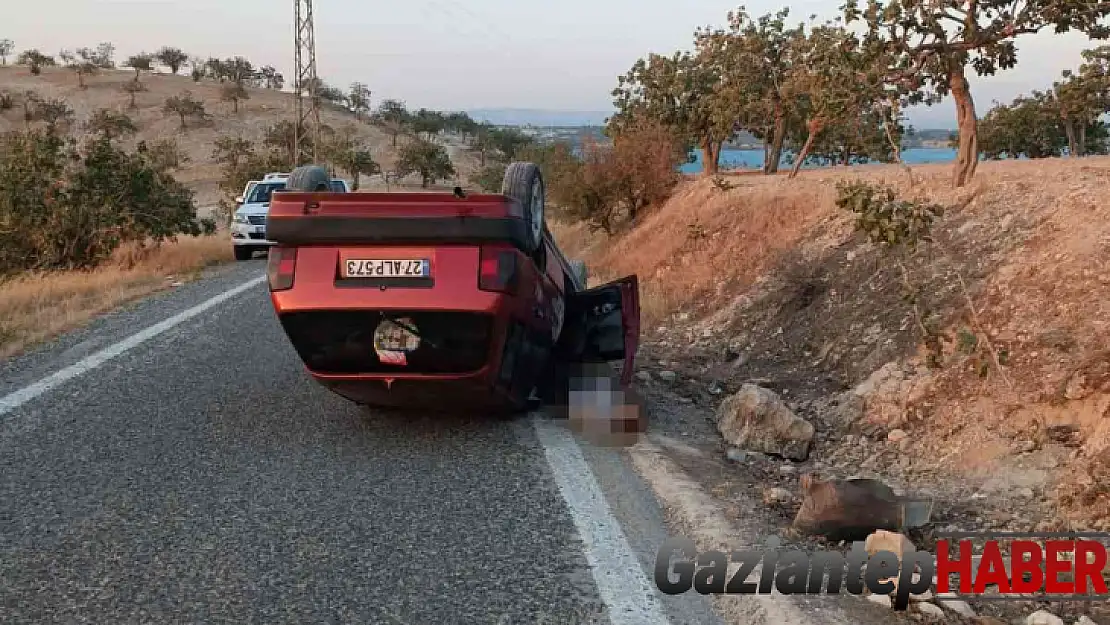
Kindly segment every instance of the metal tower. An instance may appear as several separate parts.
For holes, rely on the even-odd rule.
[[[295,80],[297,121],[294,132],[294,151],[297,161],[292,164],[293,167],[309,162],[315,163],[317,159],[317,148],[319,141],[320,113],[319,82],[317,77],[312,0],[295,0]]]

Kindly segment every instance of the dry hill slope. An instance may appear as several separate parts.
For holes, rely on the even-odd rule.
[[[221,196],[217,187],[220,175],[219,168],[211,160],[213,143],[219,135],[237,135],[253,141],[260,141],[266,128],[280,121],[291,119],[294,114],[295,101],[291,94],[273,90],[250,88],[250,99],[240,102],[238,113],[234,113],[232,103],[220,101],[220,84],[208,79],[195,83],[188,77],[144,72],[141,80],[149,90],[136,95],[137,110],[128,110],[129,96],[120,88],[135,77],[133,70],[111,70],[86,78],[87,90],[79,89],[74,72],[64,68],[44,68],[41,76],[32,76],[25,66],[0,66],[0,91],[19,92],[33,90],[48,98],[64,98],[75,111],[75,131],[80,134],[82,125],[97,109],[106,108],[125,112],[136,121],[139,131],[127,144],[173,137],[192,160],[176,176],[196,191],[198,206],[214,205]],[[357,122],[350,112],[325,104],[321,116],[321,122],[338,129],[352,124],[378,163],[388,170],[395,162],[395,151],[387,134],[370,124]],[[214,123],[181,129],[179,118],[161,111],[166,98],[180,94],[189,89],[212,116]],[[23,128],[22,110],[18,107],[0,114],[0,132]],[[474,158],[464,150],[453,150],[451,156],[462,178],[475,168]]]

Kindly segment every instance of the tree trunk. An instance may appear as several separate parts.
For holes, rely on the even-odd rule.
[[[702,142],[703,162],[703,175],[706,176],[716,175],[719,171],[719,160],[722,142],[714,140],[710,137],[706,137]]]
[[[395,148],[397,147],[397,139],[398,133],[394,132],[392,136],[392,147]]]
[[[1078,154],[1078,150],[1075,132],[1075,128],[1071,119],[1065,115],[1062,118],[1068,144],[1069,156],[1075,158]]]
[[[234,114],[239,112],[238,105],[239,100],[236,98],[237,99],[233,99],[233,110]]]
[[[1085,155],[1086,147],[1086,135],[1087,125],[1085,121],[1078,124],[1078,134],[1076,155],[1081,157]]]
[[[953,187],[962,187],[973,178],[978,163],[977,120],[974,104],[965,73],[965,67],[961,61],[953,61],[949,69],[949,85],[957,110],[958,134],[958,146],[953,175]]]
[[[786,128],[785,112],[780,102],[776,102],[775,107],[775,115],[771,149],[769,157],[765,163],[764,174],[774,174],[778,172],[779,166],[781,161]]]
[[[360,187],[359,183],[360,179],[359,171],[355,170],[353,174],[353,190],[357,191]]]
[[[791,179],[795,178],[798,174],[802,165],[807,157],[810,150],[817,137],[823,129],[824,125],[824,120],[818,117],[811,120],[807,123],[808,131],[808,136],[797,156],[793,167],[789,177]]]
[[[136,101],[136,94],[134,91],[130,92],[130,102],[129,106],[132,110],[133,109],[137,108]]]
[[[186,128],[185,114],[179,114],[179,115],[181,122],[181,128],[184,129]]]

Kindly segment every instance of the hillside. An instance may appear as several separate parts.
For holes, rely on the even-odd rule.
[[[24,66],[0,66],[0,91],[19,92],[33,90],[47,98],[64,98],[75,111],[74,134],[81,135],[83,123],[98,109],[107,108],[124,112],[133,118],[139,128],[138,134],[123,143],[129,148],[139,141],[173,138],[191,159],[175,176],[196,191],[198,207],[207,207],[216,204],[221,196],[218,189],[219,167],[211,161],[213,143],[219,135],[236,135],[254,141],[260,141],[266,128],[280,121],[291,119],[295,110],[295,100],[291,94],[273,90],[249,88],[250,98],[239,103],[239,113],[234,113],[232,103],[220,101],[220,83],[206,79],[196,84],[188,77],[144,72],[142,81],[149,90],[136,95],[137,110],[128,110],[129,96],[120,88],[135,77],[132,70],[108,71],[86,78],[88,89],[80,89],[73,71],[63,68],[44,68],[41,76],[32,76]],[[351,112],[325,104],[321,116],[321,122],[338,129],[353,125],[356,134],[372,152],[376,161],[388,172],[395,160],[395,151],[387,134],[370,124],[357,122]],[[212,123],[180,130],[179,118],[161,111],[166,98],[177,95],[189,89],[212,116]],[[447,145],[462,180],[476,168],[476,159],[457,146]],[[0,132],[23,128],[22,109],[16,108],[0,113]],[[363,181],[363,189],[374,188],[382,184],[378,178]]]
[[[718,442],[704,447],[722,466],[710,487],[728,500],[778,484],[797,494],[799,479],[782,475],[773,461],[742,472],[727,468],[711,416],[720,400],[749,381],[778,392],[798,415],[814,422],[818,433],[811,459],[796,469],[841,478],[853,475],[880,478],[903,492],[921,492],[936,498],[935,528],[953,524],[964,530],[1110,530],[1110,348],[1110,205],[1104,193],[1110,178],[1110,157],[983,163],[971,186],[952,191],[950,166],[926,165],[907,171],[892,165],[808,171],[792,182],[784,177],[732,176],[726,192],[707,180],[684,181],[671,200],[624,234],[607,241],[576,228],[559,228],[558,237],[570,251],[603,271],[592,283],[633,272],[641,276],[645,335],[639,359],[642,387],[690,406],[690,429]],[[834,205],[836,181],[858,178],[892,185],[905,196],[936,201],[949,209],[933,230],[935,241],[914,255],[901,257],[924,317],[934,314],[942,353],[931,367],[897,265],[853,230],[853,214]],[[670,384],[658,376],[663,368],[678,374]],[[788,524],[794,509],[786,508],[777,522]]]

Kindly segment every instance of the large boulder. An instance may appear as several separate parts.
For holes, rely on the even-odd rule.
[[[898,496],[890,487],[879,481],[870,479],[822,480],[808,474],[802,476],[801,483],[803,499],[792,526],[803,534],[824,536],[832,540],[865,540],[879,530],[894,532],[927,525],[933,504],[927,500]],[[880,534],[880,536],[897,536],[897,534]]]
[[[718,429],[728,443],[742,449],[776,455],[799,461],[807,459],[815,433],[814,426],[804,419],[795,415],[773,391],[751,384],[744,384],[738,392],[724,400],[718,408],[716,417]]]

